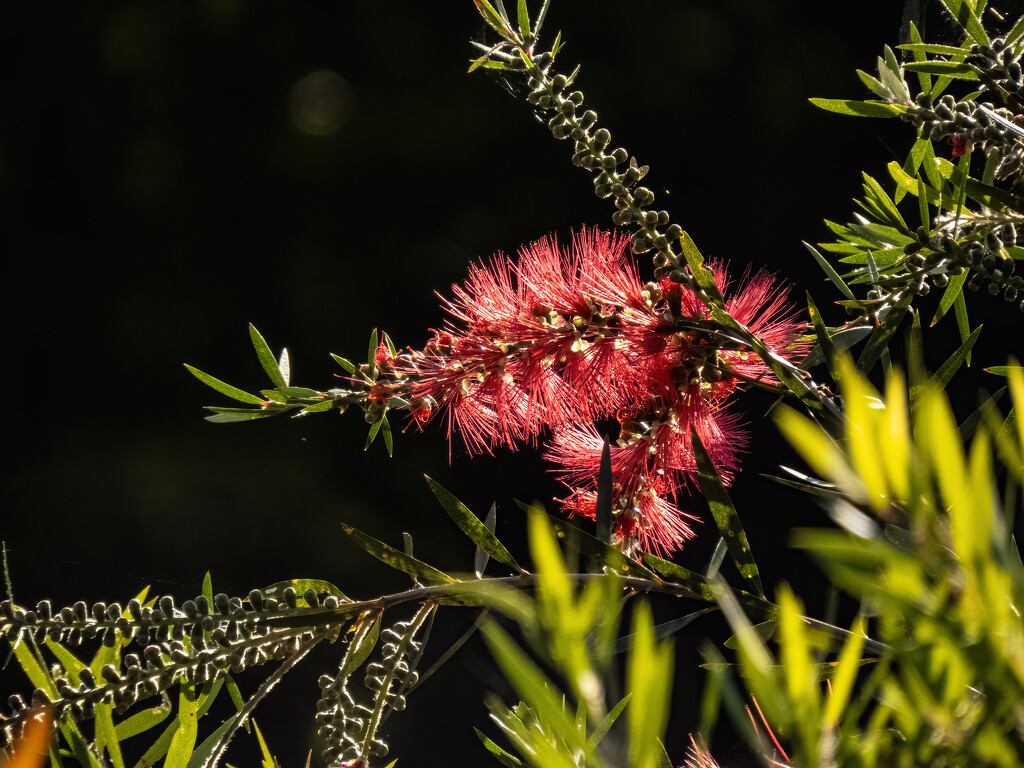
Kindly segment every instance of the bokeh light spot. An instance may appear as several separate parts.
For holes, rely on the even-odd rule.
[[[288,109],[290,118],[295,128],[303,133],[318,136],[328,136],[337,132],[345,123],[351,114],[354,102],[354,96],[351,86],[337,73],[330,70],[319,70],[306,75],[293,86],[288,97]]]

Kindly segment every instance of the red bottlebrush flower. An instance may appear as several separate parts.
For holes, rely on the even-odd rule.
[[[392,369],[393,363],[393,356],[387,345],[382,342],[377,348],[374,354],[374,364],[381,372],[388,372]]]
[[[967,153],[969,146],[967,135],[961,134],[956,134],[951,137],[952,150],[951,153],[953,158],[958,158]]]
[[[728,482],[736,468],[746,439],[735,418],[724,409],[727,398],[744,380],[776,381],[762,360],[711,319],[709,311],[686,286],[666,281],[643,284],[623,238],[591,229],[574,237],[571,249],[561,249],[552,237],[523,248],[516,263],[499,256],[471,267],[468,279],[444,301],[451,318],[423,349],[395,357],[393,371],[417,427],[443,412],[451,439],[457,431],[471,454],[535,441],[546,430],[556,435],[547,456],[562,466],[556,470],[572,491],[564,506],[576,514],[593,515],[602,441],[589,422],[617,415],[623,428],[611,452],[618,532],[624,546],[669,554],[693,534],[675,499],[697,476],[690,432],[697,432],[717,469]],[[768,273],[746,274],[732,287],[722,264],[710,263],[730,315],[764,341],[773,354],[795,358],[808,350],[801,323],[785,301],[783,290]]]

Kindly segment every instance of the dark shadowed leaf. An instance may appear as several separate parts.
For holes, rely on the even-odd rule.
[[[396,549],[350,526],[343,524],[343,531],[367,552],[391,567],[427,581],[449,583],[454,583],[458,580],[423,562],[411,557]]]
[[[738,570],[753,592],[759,597],[764,597],[758,568],[752,554],[746,534],[735,508],[712,461],[695,430],[691,430],[692,443],[698,470],[701,491],[707,500],[716,523]]]
[[[519,566],[507,549],[477,516],[441,485],[428,476],[424,475],[426,480],[432,492],[450,517],[469,538],[481,549],[496,560],[521,573],[523,569]]]

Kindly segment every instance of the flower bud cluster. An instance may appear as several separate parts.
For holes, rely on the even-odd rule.
[[[617,209],[612,218],[615,225],[635,228],[630,244],[633,253],[638,255],[654,250],[655,276],[659,278],[675,271],[675,279],[694,289],[692,278],[680,265],[686,266],[673,246],[683,232],[678,224],[669,224],[670,218],[668,211],[651,209],[655,196],[649,188],[638,185],[648,171],[647,166],[642,166],[622,147],[611,149],[611,133],[605,128],[597,128],[598,114],[592,110],[582,111],[584,96],[580,90],[569,90],[578,70],[569,76],[551,73],[552,56],[544,54],[534,59],[534,66],[527,71],[528,101],[546,115],[551,114],[546,123],[556,139],[571,139],[574,144],[573,163],[594,173],[594,193],[601,198],[612,198]]]
[[[105,665],[98,680],[88,668],[72,679],[60,664],[49,670],[56,697],[39,688],[32,699],[51,704],[57,717],[69,711],[79,720],[94,717],[96,703],[112,704],[117,712],[124,712],[141,699],[158,695],[182,680],[198,685],[274,660],[285,660],[297,652],[302,641],[313,636],[308,626],[276,628],[275,622],[300,624],[309,613],[321,618],[341,605],[337,597],[329,596],[322,601],[312,589],[305,596],[309,608],[299,608],[294,589],[285,589],[283,603],[265,598],[258,589],[249,594],[248,609],[241,599],[218,593],[212,604],[202,595],[177,607],[170,596],[161,597],[154,605],[143,606],[135,599],[122,608],[120,604],[97,602],[90,607],[81,601],[54,611],[49,601],[41,601],[34,610],[26,610],[6,601],[0,602],[0,630],[12,643],[29,637],[38,645],[49,639],[72,646],[97,638],[110,648],[121,639],[140,648],[142,653],[126,653],[120,667]],[[7,743],[18,735],[27,714],[13,696],[9,703],[11,714],[0,717],[0,741]],[[344,619],[333,619],[339,628]]]
[[[414,638],[430,609],[425,607],[412,620],[399,622],[381,632],[382,648],[380,661],[371,663],[366,666],[364,684],[373,695],[371,706],[356,703],[347,688],[346,657],[338,676],[322,675],[318,682],[322,695],[317,704],[316,720],[319,735],[326,741],[322,754],[323,760],[330,765],[344,761],[365,761],[369,757],[384,757],[388,752],[388,745],[376,734],[386,708],[402,712],[406,707],[405,693],[419,678],[409,658],[422,649],[422,643]]]

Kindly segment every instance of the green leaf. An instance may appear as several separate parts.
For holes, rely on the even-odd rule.
[[[992,366],[982,369],[986,372],[997,375],[1006,377],[1011,375],[1012,372],[1024,373],[1024,366]]]
[[[487,552],[478,545],[474,554],[474,570],[475,574],[478,578],[482,578],[489,560],[490,556]],[[496,503],[492,503],[484,522],[484,526],[489,532],[493,534],[496,527]]]
[[[931,90],[932,84],[931,77],[926,73],[918,73],[919,84],[922,92],[927,93]],[[914,22],[910,22],[910,36],[912,44],[923,44],[919,30]],[[915,61],[927,61],[927,53],[919,50],[913,50],[913,56]],[[959,49],[956,49],[958,55],[960,53]]]
[[[374,329],[371,334],[369,343],[367,365],[368,365],[371,377],[375,377],[377,373],[376,358],[376,351],[379,345],[378,329]]]
[[[856,677],[856,672],[861,663],[864,635],[864,618],[859,616],[854,623],[841,651],[832,678],[831,692],[827,700],[822,720],[822,729],[828,728],[836,722],[845,709],[850,697]]]
[[[424,475],[430,489],[451,519],[477,546],[491,557],[518,572],[523,574],[523,570],[518,564],[508,550],[475,514],[444,487],[428,476]]]
[[[810,252],[812,256],[828,277],[841,293],[849,299],[854,300],[855,296],[851,290],[846,284],[827,260],[809,243],[803,242],[804,247]]]
[[[890,96],[888,89],[876,78],[857,68],[856,72],[857,76],[866,87],[882,99],[886,99]]]
[[[695,429],[691,429],[692,446],[698,470],[699,482],[701,490],[707,500],[719,531],[725,540],[729,551],[740,574],[758,597],[764,597],[758,568],[752,554],[746,534],[736,510],[716,468],[701,441]]]
[[[246,392],[205,373],[188,364],[184,364],[184,367],[198,379],[211,388],[231,398],[241,402],[259,405],[263,405],[264,400],[257,396]]]
[[[493,621],[486,621],[480,629],[492,655],[506,677],[521,698],[536,711],[539,719],[557,737],[563,740],[570,749],[582,753],[584,749],[583,735],[579,733],[562,704],[562,696],[556,692],[556,688],[540,669],[518,646],[504,630]]]
[[[330,399],[326,399],[321,402],[305,406],[296,415],[311,413],[324,412],[332,410],[334,407],[334,403]]]
[[[886,102],[871,100],[867,101],[819,98],[810,98],[809,101],[816,106],[827,111],[851,116],[881,118],[888,118],[900,116],[908,110],[904,107]]]
[[[893,202],[875,179],[866,173],[862,173],[866,197],[875,203],[883,215],[885,222],[894,227],[900,227],[907,229],[906,223]]]
[[[962,341],[966,341],[970,334],[969,322],[965,295],[961,292],[954,302],[954,312],[959,333]],[[969,352],[966,360],[966,364],[969,368],[971,364],[971,356]]]
[[[382,424],[381,431],[388,454],[389,457],[393,457],[393,439],[392,432],[386,413],[384,413],[381,418]]]
[[[488,0],[473,0],[484,21],[503,37],[509,36],[511,32],[508,28],[504,21]]]
[[[234,413],[220,413],[210,416],[204,417],[206,421],[213,423],[231,423],[249,421],[270,417],[277,414],[269,411],[254,411],[250,414]]]
[[[478,728],[474,727],[475,732],[485,748],[501,763],[508,768],[520,768],[524,763],[503,749],[494,742]]]
[[[963,55],[964,51],[962,48],[938,44],[918,43],[896,45],[899,50],[908,50],[916,53],[926,54],[930,53],[944,55],[948,56]],[[912,38],[917,31],[916,25],[912,25]],[[918,38],[920,33],[917,33]]]
[[[638,768],[656,768],[659,763],[659,744],[667,724],[672,687],[673,654],[671,644],[667,642],[659,643],[654,636],[650,607],[643,602],[634,610],[633,641],[627,662],[627,689],[633,695],[627,713],[627,727],[629,746],[629,765]]]
[[[977,75],[971,66],[963,62],[941,61],[928,61],[924,62],[909,62],[904,64],[904,68],[909,71],[949,77],[956,79],[977,80]]]
[[[286,385],[290,384],[290,375],[291,371],[290,358],[287,348],[283,348],[278,360],[277,365]]]
[[[382,614],[378,614],[372,622],[362,620],[357,624],[340,668],[338,679],[345,679],[358,669],[366,660],[372,652],[379,637]]]
[[[601,741],[614,724],[630,700],[632,693],[627,693],[606,715],[590,735],[587,742],[587,747],[589,751],[595,750]]]
[[[165,704],[143,710],[127,718],[115,726],[115,737],[118,742],[126,740],[149,730],[167,719],[173,709],[169,702]]]
[[[817,345],[834,380],[836,375],[834,366],[836,353],[836,348],[820,313],[809,292],[807,292],[808,311],[817,340]]]
[[[254,718],[253,720],[253,727],[256,733],[262,757],[263,758],[261,764],[262,768],[278,768],[277,760],[273,757],[259,728]]]
[[[331,352],[332,359],[340,366],[350,374],[357,375],[358,368],[350,361]]]
[[[703,257],[689,233],[684,231],[679,238],[682,252],[698,286],[708,295],[715,305],[720,307],[724,306],[724,298],[715,281],[713,271],[705,267]]]
[[[95,734],[95,749],[101,756],[105,750],[114,768],[125,768],[124,760],[121,751],[112,716],[113,704],[98,703],[95,707],[95,718],[94,722]]]
[[[518,0],[517,7],[517,16],[521,38],[525,41],[529,41],[531,36],[530,21],[526,0]]]
[[[930,379],[930,385],[943,390],[948,384],[956,372],[968,357],[981,332],[982,327],[980,324]]]
[[[384,414],[382,413],[381,417],[376,420],[371,426],[364,447],[364,451],[369,449],[381,428],[384,421]]]
[[[180,687],[177,722],[178,724],[171,741],[164,764],[164,768],[187,768],[195,745],[197,735],[198,705],[194,686],[182,683]]]
[[[887,349],[888,343],[897,330],[916,295],[911,291],[907,291],[891,308],[886,316],[873,330],[866,343],[857,362],[857,367],[866,375]]]
[[[336,597],[342,602],[353,602],[338,587],[327,581],[320,579],[297,578],[274,583],[260,590],[264,598],[273,598],[281,601],[284,590],[290,587],[296,591],[298,607],[310,607],[304,596],[307,590],[312,589],[319,595],[327,594]]]
[[[278,389],[279,392],[290,399],[314,399],[319,400],[325,398],[325,394],[314,389],[303,387],[295,387],[285,386]]]
[[[370,554],[391,567],[404,572],[412,576],[433,582],[456,583],[458,580],[425,563],[402,552],[348,525],[343,524],[343,530],[353,541]]]
[[[938,307],[930,325],[933,326],[937,324],[953,305],[958,297],[962,295],[963,288],[968,276],[968,272],[966,269],[958,275],[951,277],[942,296]]]
[[[282,373],[277,360],[266,341],[256,328],[250,322],[249,329],[250,336],[259,361],[264,370],[276,388],[280,390],[288,386],[288,382]]]
[[[978,0],[940,0],[966,32],[969,38],[978,45],[983,46],[989,45],[989,40],[982,23],[974,8],[974,4]]]

